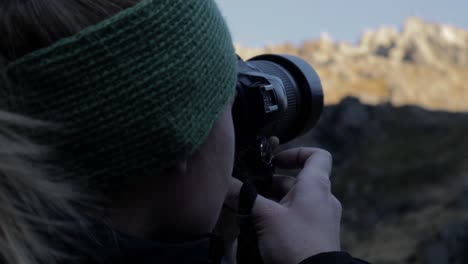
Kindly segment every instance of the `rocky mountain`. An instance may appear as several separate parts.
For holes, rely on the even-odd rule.
[[[260,53],[285,53],[301,56],[315,67],[322,79],[326,97],[326,103],[331,104],[336,103],[346,96],[356,96],[365,103],[374,104],[385,102],[389,102],[395,105],[417,105],[430,109],[454,111],[464,111],[468,109],[468,30],[456,28],[452,26],[426,22],[418,18],[408,18],[401,30],[390,27],[384,27],[374,31],[365,31],[357,44],[334,42],[328,35],[324,34],[319,39],[307,41],[298,46],[289,44],[270,46],[260,49],[252,49],[236,46],[238,53],[245,59]]]

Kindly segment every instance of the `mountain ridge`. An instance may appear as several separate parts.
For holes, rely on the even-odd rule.
[[[241,57],[248,58],[263,53],[280,53],[296,55],[301,57],[315,67],[321,77],[325,94],[325,100],[327,104],[335,104],[347,96],[355,96],[365,103],[371,104],[390,103],[397,106],[408,105],[416,105],[433,110],[441,110],[459,112],[468,110],[468,73],[468,30],[448,25],[428,22],[416,17],[409,17],[400,30],[393,27],[382,27],[376,30],[368,30],[363,33],[359,41],[355,44],[334,41],[324,33],[319,39],[305,41],[299,45],[288,44],[267,46],[263,48],[252,49],[236,45],[236,50]]]

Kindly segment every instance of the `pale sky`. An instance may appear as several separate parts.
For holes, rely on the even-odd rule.
[[[310,39],[319,37],[322,32],[327,32],[334,40],[344,40],[350,42],[356,42],[363,31],[367,29],[375,29],[382,25],[390,25],[400,28],[408,16],[417,16],[427,21],[453,25],[462,28],[468,29],[468,0],[448,0],[444,1],[428,0],[394,0],[390,1],[370,0],[321,0],[317,1],[313,0],[215,0],[221,9],[228,23],[236,43],[248,46],[257,47],[267,44],[283,43],[287,41],[298,43]]]

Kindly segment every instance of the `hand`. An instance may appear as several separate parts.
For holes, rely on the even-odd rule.
[[[275,193],[279,203],[258,195],[254,205],[252,213],[259,240],[259,247],[263,258],[266,263],[298,263],[309,257],[320,253],[340,250],[340,233],[341,203],[331,194],[331,183],[329,177],[332,165],[332,157],[328,152],[315,148],[294,148],[277,154],[275,160],[277,167],[285,169],[302,169],[296,178],[288,176],[275,176],[273,182]],[[230,206],[234,206],[242,183],[233,179],[230,191],[226,201]]]

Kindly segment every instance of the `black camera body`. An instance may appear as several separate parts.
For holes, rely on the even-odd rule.
[[[273,154],[268,138],[274,136],[278,137],[282,144],[292,140],[307,132],[315,126],[323,110],[324,103],[322,85],[319,77],[315,70],[306,62],[298,57],[290,55],[279,55],[265,54],[244,61],[238,56],[238,79],[236,88],[237,94],[233,109],[233,116],[236,138],[236,157],[233,176],[243,181],[251,181],[261,194],[267,195],[274,171]]]

